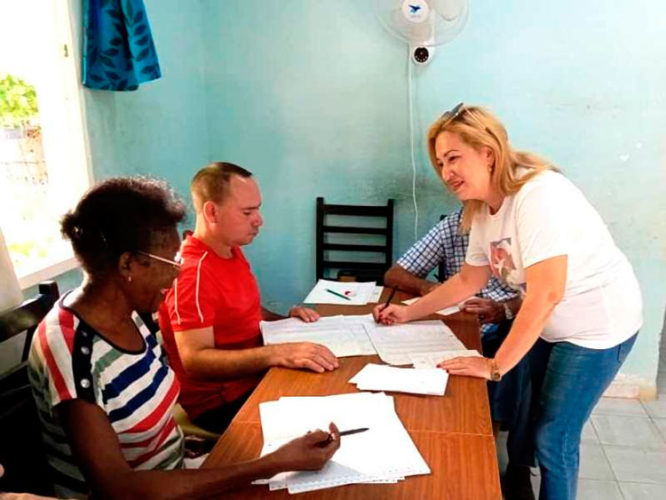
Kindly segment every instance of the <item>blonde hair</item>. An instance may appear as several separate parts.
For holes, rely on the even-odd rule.
[[[519,191],[523,185],[535,176],[546,170],[560,170],[537,155],[529,152],[515,150],[510,146],[506,129],[498,119],[486,109],[476,106],[464,106],[453,119],[445,115],[441,117],[430,126],[427,137],[429,154],[431,163],[437,175],[441,180],[441,173],[437,161],[435,150],[435,143],[438,136],[446,131],[456,134],[462,141],[478,151],[484,146],[489,148],[493,153],[494,163],[491,175],[491,182],[494,189],[504,196],[512,195]],[[484,202],[480,200],[465,200],[463,204],[463,215],[460,228],[463,233],[469,231],[474,216],[484,206]],[[524,174],[517,171],[521,167],[530,170]]]

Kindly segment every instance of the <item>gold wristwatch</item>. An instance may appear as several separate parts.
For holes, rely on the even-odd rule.
[[[494,382],[499,382],[502,378],[502,376],[497,365],[496,359],[492,358],[490,360],[490,380]]]

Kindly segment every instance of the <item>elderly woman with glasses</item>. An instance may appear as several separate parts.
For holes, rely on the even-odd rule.
[[[258,459],[222,468],[183,470],[183,435],[171,414],[179,392],[179,384],[168,364],[159,341],[140,320],[139,313],[154,313],[180,269],[177,224],[184,219],[184,206],[163,182],[142,178],[115,178],[98,184],[85,194],[75,209],[62,219],[62,233],[69,239],[85,273],[83,285],[65,295],[39,326],[32,343],[30,357],[30,376],[41,422],[47,457],[58,496],[71,497],[87,496],[117,498],[188,498],[212,496],[259,478],[267,478],[284,471],[321,468],[340,445],[337,428],[331,423],[330,432],[316,431],[294,440],[272,453]]]
[[[471,231],[465,265],[458,274],[410,306],[393,305],[374,311],[375,318],[385,324],[410,321],[457,303],[478,291],[493,275],[521,292],[524,300],[509,334],[493,358],[456,358],[438,365],[454,375],[473,376],[498,381],[529,352],[533,375],[535,423],[535,450],[541,471],[541,499],[576,498],[580,438],[583,426],[595,405],[618,371],[635,341],[642,322],[642,304],[640,290],[630,263],[615,244],[604,222],[579,189],[554,167],[532,153],[517,151],[510,146],[505,128],[493,115],[483,108],[461,104],[435,121],[429,130],[428,145],[432,165],[446,186],[464,203],[462,229]]]

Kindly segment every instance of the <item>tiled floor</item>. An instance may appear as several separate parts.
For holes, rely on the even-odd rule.
[[[659,397],[654,402],[644,403],[637,400],[602,398],[584,429],[581,445],[581,461],[579,475],[578,500],[602,499],[607,500],[650,500],[666,498],[666,353],[662,352],[658,380]],[[501,451],[504,447],[505,433],[501,433],[498,445],[500,468],[506,467],[506,453]],[[535,493],[538,497],[539,476],[538,469],[533,469],[533,484]]]

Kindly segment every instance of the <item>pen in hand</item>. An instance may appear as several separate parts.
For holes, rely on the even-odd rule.
[[[350,435],[367,431],[370,429],[366,427],[367,428],[360,428],[347,430],[339,432],[339,436],[343,436]],[[333,438],[333,434],[329,433],[328,438],[325,440],[319,443],[318,444],[319,447],[325,447],[329,444],[330,444]]]
[[[391,292],[388,297],[382,309],[382,311],[388,307],[395,294],[397,287],[393,287]]]

